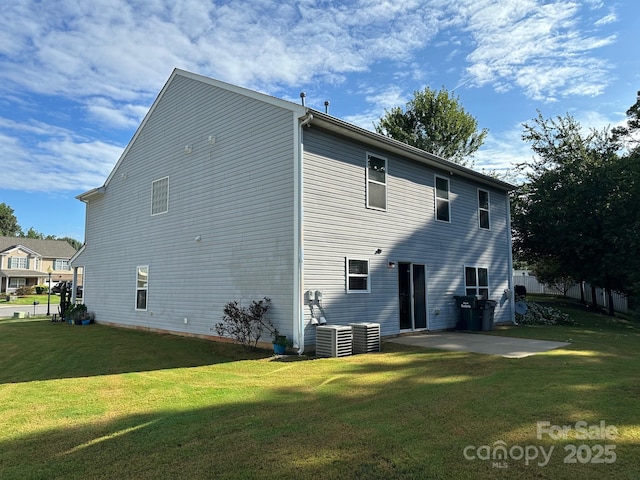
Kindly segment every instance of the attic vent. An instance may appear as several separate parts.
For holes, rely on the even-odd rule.
[[[305,106],[305,99],[306,95],[305,92],[301,92],[300,95],[302,106]]]
[[[367,323],[363,322],[361,323],[351,323],[350,325],[353,331],[352,337],[353,347],[353,352],[354,354],[380,351],[380,323]]]
[[[349,326],[330,325],[332,326],[318,326],[316,329],[316,356],[321,357],[335,357],[348,356],[352,354],[352,328]]]

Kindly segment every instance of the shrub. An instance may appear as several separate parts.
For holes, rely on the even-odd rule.
[[[48,293],[48,286],[44,285],[37,285],[36,287],[35,285],[35,290],[36,294],[41,295],[39,294],[44,294]]]
[[[215,329],[218,335],[229,337],[249,350],[255,350],[258,342],[265,329],[272,333],[275,330],[272,323],[265,317],[270,307],[270,299],[265,296],[262,300],[258,301],[253,300],[249,307],[242,307],[238,301],[229,302],[224,306],[222,322],[216,324]]]
[[[15,292],[17,296],[22,297],[26,296],[33,295],[34,291],[34,290],[33,286],[21,286],[16,289],[16,292]]]
[[[516,323],[524,325],[576,325],[576,323],[569,315],[551,307],[539,305],[539,304],[531,301],[527,301],[527,311],[524,315],[516,313]]]

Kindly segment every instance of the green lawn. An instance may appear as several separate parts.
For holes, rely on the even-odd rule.
[[[568,306],[581,325],[574,327],[504,327],[492,333],[570,341],[568,348],[521,359],[419,349],[384,342],[382,352],[337,359],[306,358],[283,361],[264,351],[251,355],[234,345],[96,325],[76,326],[39,321],[0,320],[0,479],[119,479],[210,478],[249,479],[286,478],[309,479],[491,479],[638,478],[640,427],[638,400],[640,396],[640,325],[584,312]],[[565,438],[537,437],[537,422],[573,427],[582,420],[589,428],[604,423],[617,429],[612,439],[578,439],[573,430]],[[484,460],[484,455],[502,444],[511,454],[505,461]],[[542,455],[528,461],[518,453],[540,451],[552,452],[545,467]]]
[[[15,300],[9,301],[6,300],[6,295],[2,294],[0,297],[0,306],[19,305],[33,305],[33,302],[36,301],[40,304],[46,304],[48,299],[48,294],[40,295],[31,295],[23,297],[17,297]],[[60,299],[59,295],[51,294],[50,299],[50,305],[57,305],[60,303]]]

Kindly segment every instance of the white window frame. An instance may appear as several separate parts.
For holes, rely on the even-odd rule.
[[[468,265],[464,265],[464,273],[465,295],[469,296],[473,295],[480,296],[484,299],[490,299],[490,286],[489,271],[488,267],[482,266]],[[474,281],[475,285],[467,284],[467,269],[474,269]],[[483,270],[486,271],[486,285],[480,285],[480,274],[479,270]],[[486,296],[480,291],[486,290]],[[475,292],[471,292],[472,289]]]
[[[10,264],[9,268],[14,269],[27,270],[29,262],[27,257],[11,257],[10,260]]]
[[[478,188],[478,192],[477,196],[478,200],[478,225],[480,229],[487,230],[491,230],[490,205],[490,191]],[[486,204],[486,208],[482,206],[481,201],[481,193],[485,193],[487,202]],[[482,216],[483,212],[486,212],[487,226],[482,226]]]
[[[370,262],[369,259],[354,257],[345,257],[345,282],[346,292],[349,294],[366,294],[371,292]],[[350,262],[356,262],[365,262],[366,264],[367,274],[359,273],[350,273]],[[364,278],[366,281],[366,289],[350,289],[350,278]]]
[[[367,152],[366,157],[366,208],[382,211],[387,211],[388,203],[388,159],[380,155]],[[384,161],[384,182],[371,178],[370,173],[370,168],[369,163],[372,157],[373,158]],[[369,196],[371,184],[385,187],[384,188],[384,207],[373,205],[371,205]]]
[[[8,288],[16,289],[22,287],[26,286],[26,278],[22,277],[10,277],[9,279],[9,283]]]
[[[53,270],[58,271],[66,271],[71,270],[71,268],[69,264],[69,260],[65,259],[55,259],[54,264]]]
[[[151,216],[163,214],[168,212],[169,202],[169,178],[170,177],[166,176],[152,181],[151,192]],[[166,194],[163,199],[160,190],[160,182],[166,182]]]
[[[136,266],[136,275],[135,284],[136,288],[135,301],[135,310],[140,311],[147,311],[148,303],[148,290],[149,272],[149,268],[147,264],[142,266]],[[144,308],[139,308],[139,298],[140,292],[144,292]],[[141,275],[143,268],[146,272],[146,282],[141,283]]]
[[[451,223],[451,186],[450,179],[441,175],[434,175],[434,212],[436,221],[447,223]],[[438,190],[437,186],[438,178],[447,182],[447,197],[445,198],[438,196]],[[447,219],[445,220],[438,218],[438,202],[445,202],[447,209]]]

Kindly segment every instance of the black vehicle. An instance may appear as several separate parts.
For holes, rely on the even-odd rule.
[[[72,287],[72,284],[71,280],[66,282],[62,281],[53,286],[51,290],[51,293],[57,294],[61,294],[62,288],[66,283],[66,288],[68,292]],[[83,293],[83,286],[81,285],[77,285],[76,290],[76,297],[82,297]]]

